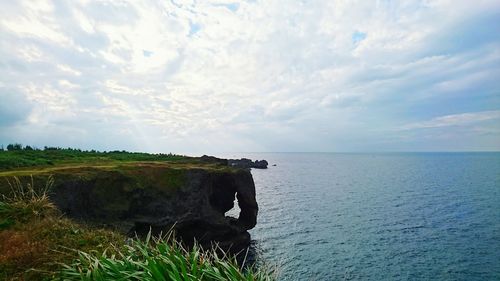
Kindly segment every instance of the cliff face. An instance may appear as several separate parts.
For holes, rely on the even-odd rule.
[[[185,167],[175,167],[150,163],[143,165],[122,166],[118,168],[100,167],[56,170],[36,175],[36,180],[40,181],[49,174],[53,174],[56,180],[50,194],[51,199],[66,216],[82,221],[114,227],[131,235],[144,235],[151,229],[154,233],[165,232],[172,228],[188,244],[196,239],[201,245],[208,246],[212,242],[218,242],[222,248],[238,250],[248,245],[250,237],[247,231],[255,226],[257,217],[258,207],[255,196],[255,186],[249,170],[222,168],[212,169]],[[241,211],[238,218],[225,217],[225,213],[233,207],[236,195]]]

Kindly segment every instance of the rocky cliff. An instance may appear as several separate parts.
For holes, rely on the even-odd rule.
[[[203,162],[208,163],[216,163],[220,165],[223,165],[235,168],[244,169],[256,168],[257,169],[267,169],[269,163],[265,160],[259,160],[251,161],[253,160],[247,158],[235,159],[222,159],[212,156],[211,156],[204,155],[198,159]]]
[[[251,237],[247,231],[256,225],[258,207],[255,196],[255,187],[249,169],[236,169],[221,165],[174,165],[157,162],[118,165],[56,168],[34,172],[33,177],[39,186],[49,175],[54,175],[55,183],[50,192],[51,199],[66,216],[81,221],[112,227],[132,235],[143,235],[151,229],[155,233],[166,232],[173,227],[179,237],[189,244],[196,239],[201,245],[208,246],[212,242],[218,242],[222,248],[238,250],[248,245]],[[225,217],[225,213],[234,207],[235,197],[241,210],[238,218]],[[29,171],[19,178],[23,181],[30,180]],[[9,174],[5,174],[0,180],[4,183]]]

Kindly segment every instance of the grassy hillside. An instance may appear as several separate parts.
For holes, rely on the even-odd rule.
[[[0,280],[34,280],[51,279],[55,277],[62,263],[72,261],[78,258],[78,250],[102,252],[106,250],[115,252],[124,246],[125,238],[120,234],[101,229],[93,229],[80,225],[62,217],[60,213],[49,200],[46,193],[52,184],[50,180],[47,185],[37,188],[31,185],[22,185],[18,182],[14,182],[12,194],[8,197],[0,196]]]
[[[9,170],[21,168],[39,166],[46,167],[73,164],[101,164],[117,162],[148,161],[185,161],[190,159],[190,157],[172,154],[154,154],[133,152],[119,151],[101,152],[92,150],[90,151],[84,151],[79,149],[47,147],[43,149],[34,149],[29,146],[15,145],[8,145],[8,149],[0,149],[0,170]]]

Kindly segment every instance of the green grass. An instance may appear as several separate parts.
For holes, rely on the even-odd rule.
[[[63,280],[135,280],[156,281],[179,280],[204,280],[208,281],[223,280],[272,280],[276,279],[271,271],[253,268],[243,269],[239,266],[234,258],[226,256],[220,258],[217,250],[204,251],[196,246],[188,250],[180,243],[174,240],[170,234],[161,238],[152,239],[149,235],[146,241],[134,240],[117,254],[104,253],[100,255],[93,253],[80,252],[78,260],[71,264],[65,265],[60,275]]]
[[[63,262],[70,262],[78,258],[78,252],[75,250],[103,252],[107,250],[111,252],[125,245],[125,237],[120,234],[105,229],[94,229],[74,222],[63,217],[49,199],[47,193],[53,182],[50,178],[46,184],[39,187],[32,182],[23,184],[16,177],[10,181],[11,192],[8,197],[2,196],[0,200],[0,280],[50,280],[57,276]]]
[[[42,218],[55,212],[55,206],[49,201],[47,193],[54,182],[52,177],[50,177],[46,180],[46,184],[40,188],[36,188],[32,176],[30,182],[24,184],[16,177],[6,180],[11,190],[9,196],[2,195],[2,201],[0,201],[0,229],[12,225],[16,222],[25,223],[29,221],[33,218]]]
[[[9,179],[16,177],[24,183],[28,183],[34,180],[37,185],[43,185],[49,176],[55,176],[55,187],[68,182],[80,182],[86,184],[90,184],[96,187],[95,192],[103,192],[102,196],[97,197],[106,199],[115,197],[115,201],[135,189],[153,189],[156,191],[160,191],[167,195],[172,193],[184,185],[187,180],[189,171],[201,169],[210,171],[212,173],[228,173],[237,172],[238,170],[231,167],[209,163],[205,163],[192,159],[190,160],[182,160],[170,162],[165,161],[135,162],[109,162],[104,164],[76,163],[61,164],[54,166],[21,168],[13,170],[8,170],[0,171],[0,194],[9,194],[11,189],[8,183]],[[123,202],[130,201],[130,198],[125,198]]]
[[[243,270],[237,263],[234,257],[228,256],[219,257],[216,250],[202,250],[197,247],[186,249],[170,235],[155,238],[148,236],[147,240],[128,239],[119,233],[104,229],[98,229],[76,223],[64,217],[50,201],[47,194],[54,180],[50,177],[45,185],[36,186],[36,181],[21,182],[18,178],[12,178],[9,182],[11,190],[9,197],[2,196],[0,202],[0,280],[150,280],[276,280],[273,273],[264,269],[251,268]]]
[[[174,161],[189,160],[190,157],[172,154],[154,154],[134,152],[118,151],[103,152],[95,151],[84,151],[76,149],[47,148],[43,150],[24,149],[12,150],[0,150],[0,170],[6,170],[27,167],[34,167],[39,166],[43,167],[69,164],[74,163],[85,163],[89,164],[96,163],[102,164],[114,162],[147,161]]]

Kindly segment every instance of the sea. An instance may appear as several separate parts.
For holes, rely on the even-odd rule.
[[[500,280],[500,153],[234,153],[221,156],[233,158],[267,159],[270,168],[264,170],[252,169],[259,209],[257,226],[250,231],[259,261],[277,269],[279,273],[279,280]]]

